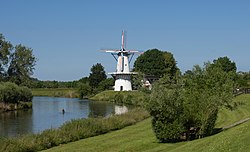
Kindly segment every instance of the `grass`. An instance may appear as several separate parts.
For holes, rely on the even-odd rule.
[[[106,91],[101,92],[90,98],[91,100],[100,101],[107,101],[120,104],[125,104],[136,105],[143,106],[144,103],[145,105],[145,101],[147,98],[147,94],[143,92],[139,91],[124,91],[122,92],[110,90],[106,90]]]
[[[224,108],[223,108],[219,111],[218,118],[216,123],[216,127],[218,128],[227,126],[236,122],[242,119],[244,119],[250,117],[250,94],[242,94],[244,95],[237,96],[234,100],[238,105],[237,109],[232,110],[232,111],[228,109]]]
[[[153,132],[151,128],[151,119],[147,119],[137,124],[132,126],[130,126],[120,130],[114,131],[110,133],[89,138],[52,148],[47,150],[46,152],[81,151],[89,151],[87,152],[96,151],[94,152],[103,151],[168,151],[177,152],[182,151],[186,152],[205,151],[245,151],[249,151],[250,147],[249,140],[250,142],[250,121],[227,130],[221,132],[215,135],[197,140],[192,141],[169,144],[159,143],[155,137]],[[216,125],[218,127],[223,127],[245,118],[250,117],[250,94],[246,95],[242,95],[235,98],[235,100],[239,105],[237,109],[232,111],[226,109],[222,109],[219,113]]]
[[[71,88],[39,88],[35,89],[32,89],[32,95],[35,96],[43,96],[58,97],[76,98],[78,97],[77,89]]]

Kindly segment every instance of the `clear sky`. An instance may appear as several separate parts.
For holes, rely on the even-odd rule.
[[[143,51],[155,48],[173,53],[178,65],[182,72],[191,69],[196,64],[203,65],[204,62],[213,60],[219,57],[227,56],[237,64],[238,71],[250,71],[250,0],[147,0],[61,0],[0,0],[0,31],[5,37],[9,41],[15,45],[20,43],[33,49],[34,54],[38,59],[35,72],[33,76],[41,80],[54,80],[63,81],[76,80],[89,75],[91,66],[99,62],[104,66],[106,72],[111,72],[115,71],[116,65],[115,61],[111,55],[107,53],[99,52],[100,49],[116,49],[120,48],[121,42],[121,31],[126,29],[127,35],[126,41],[128,49],[135,49]]]

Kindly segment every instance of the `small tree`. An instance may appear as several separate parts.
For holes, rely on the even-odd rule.
[[[85,97],[91,94],[92,90],[90,86],[89,85],[84,83],[80,83],[78,86],[78,90],[79,98],[83,99]]]
[[[200,134],[204,135],[208,135],[212,134],[216,119],[217,119],[217,114],[220,107],[224,106],[230,108],[232,107],[233,89],[234,81],[232,80],[233,74],[225,72],[221,68],[216,66],[212,66],[208,63],[206,63],[204,69],[199,66],[195,66],[191,73],[185,75],[184,87],[185,93],[184,107],[185,119],[185,126],[188,131],[191,127],[200,128]]]
[[[179,69],[176,66],[176,62],[173,56],[170,52],[164,52],[157,49],[150,49],[152,50],[148,50],[137,58],[134,64],[134,71],[136,71],[141,72],[147,75],[152,75],[156,77],[161,77],[166,74],[170,75],[168,76],[173,76],[177,73],[175,72]]]
[[[211,66],[211,63],[206,63],[204,67],[195,66],[192,71],[186,72],[182,80],[177,74],[175,77],[167,76],[162,77],[154,86],[151,95],[150,101],[148,105],[148,109],[152,117],[152,126],[157,138],[163,142],[173,142],[178,140],[182,133],[187,135],[187,139],[194,139],[198,134],[206,136],[212,134],[219,109],[223,106],[230,108],[232,107],[233,89],[234,82],[232,78],[235,75],[231,72],[222,71],[222,68],[215,66]],[[196,130],[191,134],[191,130]]]
[[[98,64],[92,66],[90,75],[89,76],[89,85],[93,88],[97,88],[100,82],[106,79],[107,77],[105,73],[104,67],[99,63],[96,63]]]
[[[183,119],[183,93],[182,95],[183,90],[182,90],[180,81],[176,79],[175,80],[165,75],[164,77],[160,79],[158,83],[155,84],[152,90],[149,103],[147,107],[152,117],[152,126],[156,136],[161,142],[174,142],[178,140],[180,136],[181,133],[184,132]]]

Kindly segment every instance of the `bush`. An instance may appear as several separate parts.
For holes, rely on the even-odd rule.
[[[187,139],[194,139],[200,136],[209,136],[213,133],[218,111],[222,106],[230,108],[233,106],[232,100],[233,96],[233,74],[230,72],[228,73],[217,67],[214,67],[207,63],[204,68],[197,66],[191,71],[184,76],[184,78],[179,77],[173,78],[166,76],[162,77],[153,88],[148,106],[148,110],[153,118],[152,123],[153,129],[158,139],[163,142],[173,142],[178,141],[182,134],[186,134]]]
[[[172,80],[171,80],[166,77],[162,78],[164,79],[160,79],[158,83],[154,85],[147,108],[149,110],[150,114],[153,118],[152,119],[152,126],[156,136],[161,142],[173,142],[177,141],[180,137],[180,134],[185,131],[185,129],[183,123],[184,118],[183,109],[183,97],[182,93],[181,86],[177,84]],[[166,84],[164,83],[165,79],[170,82]]]
[[[2,87],[0,88],[1,90],[0,89],[1,94],[1,98],[0,101],[6,103],[18,103],[19,99],[20,99],[20,95],[19,88],[16,84],[8,82],[4,83],[1,83]]]
[[[91,94],[92,93],[92,89],[91,88],[88,84],[82,83],[80,84],[79,84],[78,88],[79,98],[83,99],[85,97]]]
[[[20,94],[19,101],[26,102],[32,102],[33,95],[32,94],[31,90],[29,88],[25,87],[20,87],[19,90]]]
[[[4,105],[3,109],[7,108],[7,110],[12,110],[17,109],[14,107],[18,106],[19,103],[24,102],[31,102],[33,97],[31,91],[31,90],[26,87],[20,87],[13,83],[7,82],[5,83],[0,83],[0,103],[3,103]],[[29,107],[31,106],[29,105],[27,105],[27,106],[24,104],[23,106]],[[22,103],[21,105],[21,106],[18,107],[22,107]]]

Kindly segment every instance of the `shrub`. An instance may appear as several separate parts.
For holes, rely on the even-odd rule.
[[[19,90],[20,94],[19,101],[26,102],[32,102],[33,95],[32,94],[31,90],[29,88],[25,87],[20,87]]]
[[[92,89],[91,88],[88,84],[82,83],[80,84],[79,84],[78,88],[79,98],[81,98],[81,99],[91,94],[92,93]]]
[[[165,77],[162,79],[160,79],[158,83],[154,86],[151,94],[149,103],[148,103],[147,107],[152,117],[152,126],[156,136],[161,142],[174,142],[178,140],[180,136],[181,133],[185,131],[183,123],[184,118],[183,109],[183,98],[181,86],[177,84],[172,80],[169,79],[169,77]],[[166,84],[165,81],[170,81]]]
[[[27,102],[30,102],[31,104],[32,98],[33,97],[31,91],[31,90],[26,87],[20,87],[13,83],[7,82],[5,83],[0,83],[0,103],[2,103],[2,107],[0,107],[1,108],[5,111],[12,110],[20,109],[25,108],[30,108],[31,106],[32,105]]]
[[[19,88],[16,84],[8,82],[4,83],[2,83],[3,87],[1,87],[1,101],[5,103],[18,103],[18,102],[20,99],[20,95]]]

